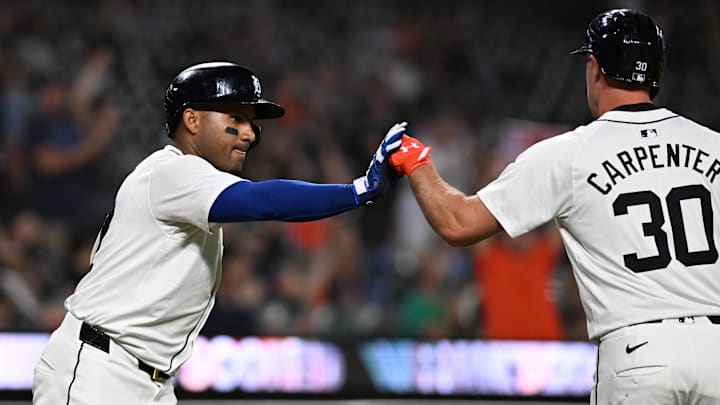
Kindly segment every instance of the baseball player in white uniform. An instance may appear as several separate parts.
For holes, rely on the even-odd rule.
[[[166,125],[172,143],[143,160],[124,181],[117,192],[114,207],[106,219],[96,241],[89,271],[66,302],[67,314],[62,324],[53,334],[36,367],[33,384],[33,403],[86,405],[109,404],[176,404],[171,378],[192,353],[194,343],[212,308],[221,276],[222,242],[222,222],[269,220],[300,221],[323,218],[371,203],[379,195],[387,167],[386,155],[399,146],[405,123],[393,126],[374,155],[366,174],[350,184],[317,184],[288,180],[249,181],[238,176],[246,155],[259,141],[260,129],[253,120],[281,117],[284,112],[281,106],[262,98],[259,78],[245,67],[230,62],[211,62],[193,66],[180,73],[169,85],[165,98]]]
[[[720,134],[650,102],[659,89],[666,50],[661,28],[648,16],[638,11],[624,9],[602,12],[589,24],[584,45],[572,53],[585,55],[588,104],[596,120],[585,126],[538,143],[524,151],[495,180],[472,196],[466,196],[443,181],[430,161],[430,147],[409,136],[404,136],[401,149],[390,158],[392,169],[407,176],[418,203],[432,227],[452,245],[472,244],[503,230],[513,238],[553,219],[559,227],[575,276],[586,316],[589,337],[600,346],[591,404],[720,404],[720,266],[718,259],[720,200]]]

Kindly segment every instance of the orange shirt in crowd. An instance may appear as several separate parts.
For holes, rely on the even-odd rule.
[[[505,236],[497,237],[484,243],[476,252],[473,260],[476,284],[480,300],[481,322],[481,336],[487,339],[563,339],[563,332],[560,317],[555,302],[547,287],[560,256],[559,245],[543,234],[530,234],[512,240]]]

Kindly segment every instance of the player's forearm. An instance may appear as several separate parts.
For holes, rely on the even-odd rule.
[[[460,211],[464,195],[446,183],[440,176],[432,164],[426,164],[413,172],[409,177],[409,183],[420,207],[428,222],[437,233],[452,245],[458,245],[460,241],[461,227],[456,211]]]
[[[259,182],[241,181],[230,186],[219,195],[210,210],[209,222],[221,223],[266,220],[295,221],[307,221],[320,219],[340,213],[360,206],[352,189],[352,185],[346,184],[320,184],[291,180],[270,180]]]
[[[419,168],[409,176],[409,182],[417,201],[427,220],[434,230],[450,244],[454,246],[466,246],[477,242],[498,232],[501,228],[497,222],[477,196],[468,196],[451,186],[443,180],[431,162]]]

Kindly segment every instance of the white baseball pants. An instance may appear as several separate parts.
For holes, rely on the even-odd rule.
[[[108,353],[79,340],[81,322],[68,312],[60,327],[53,333],[34,371],[33,386],[33,405],[90,405],[105,404],[112,405],[143,404],[173,405],[177,403],[171,379],[161,382],[152,380],[150,376],[138,368],[138,360],[111,340]]]
[[[720,324],[713,324],[707,316],[665,319],[655,323],[646,323],[622,328],[608,334],[601,339],[598,354],[598,369],[595,376],[595,383],[591,397],[591,405],[622,404],[698,405],[720,404]]]

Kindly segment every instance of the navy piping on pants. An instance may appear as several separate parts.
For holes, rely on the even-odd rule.
[[[76,373],[79,365],[81,353],[86,342],[82,342],[79,349],[75,366],[74,365],[73,377],[70,383],[68,388],[66,405],[70,405],[70,396],[71,388],[76,378]]]

